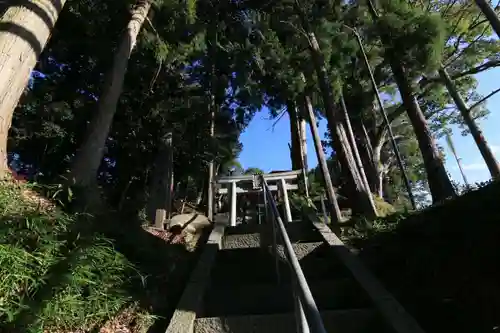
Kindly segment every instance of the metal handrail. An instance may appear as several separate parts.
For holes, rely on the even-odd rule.
[[[299,327],[299,332],[305,332],[308,327],[311,333],[327,333],[324,326],[320,313],[316,305],[309,287],[293,248],[284,224],[281,218],[275,201],[272,195],[265,178],[261,175],[261,182],[266,203],[270,208],[273,219],[273,235],[277,229],[283,242],[284,248],[284,254],[289,265],[292,276],[294,292],[296,299],[296,305],[297,324]],[[274,236],[273,241],[273,250],[276,257],[278,258],[276,239]]]

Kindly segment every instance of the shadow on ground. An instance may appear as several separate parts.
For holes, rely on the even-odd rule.
[[[175,244],[169,243],[174,238],[169,235],[163,238],[153,235],[142,228],[139,221],[132,221],[118,215],[102,217],[103,222],[99,229],[108,238],[113,239],[117,250],[125,256],[137,269],[140,275],[135,278],[130,285],[129,294],[139,303],[140,307],[158,318],[149,329],[147,333],[165,332],[186,284],[209,235],[209,230],[205,228],[197,242],[198,246],[194,249],[190,249],[184,244]],[[116,221],[114,226],[104,222],[110,220]],[[125,226],[117,221],[128,221]]]
[[[137,327],[135,314],[149,314],[157,318],[147,332],[164,332],[203,246],[195,247],[182,243],[182,238],[164,232],[154,235],[144,229],[138,219],[130,218],[135,214],[121,215],[115,213],[92,217],[85,214],[65,214],[56,209],[40,211],[31,200],[39,198],[33,191],[27,202],[22,187],[2,182],[0,186],[0,270],[0,333],[41,332],[43,327],[60,326],[58,332],[73,331],[77,329],[99,331],[105,321],[120,315],[130,304],[136,304],[135,312],[130,317],[133,322],[127,322],[131,332],[145,332],[144,328]],[[205,244],[209,230],[203,230],[197,244]],[[174,244],[177,239],[180,243]]]
[[[500,241],[500,183],[494,183],[442,205],[411,216],[401,222],[396,230],[382,233],[356,245],[362,249],[360,255],[386,286],[402,303],[405,308],[415,316],[426,332],[472,332],[477,333],[496,332],[500,326],[500,255],[499,247]]]

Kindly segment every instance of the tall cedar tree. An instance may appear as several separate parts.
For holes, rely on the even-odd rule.
[[[9,5],[0,18],[1,27],[0,32],[0,135],[0,174],[4,174],[8,170],[7,145],[8,135],[14,111],[27,85],[32,71],[47,42],[65,4],[67,0],[42,0],[34,2],[25,2]]]

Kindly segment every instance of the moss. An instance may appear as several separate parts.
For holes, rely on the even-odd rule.
[[[375,195],[373,196],[377,213],[379,217],[385,217],[396,212],[396,209],[390,204],[385,201],[381,198]]]

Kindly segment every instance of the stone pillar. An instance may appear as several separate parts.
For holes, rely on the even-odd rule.
[[[236,182],[232,181],[234,182],[231,182],[230,197],[230,226],[236,226],[237,205],[237,189]]]
[[[285,213],[285,217],[286,221],[284,222],[291,222],[292,220],[290,205],[288,196],[286,183],[284,179],[280,179],[280,182],[279,182],[282,193],[283,198],[283,202]]]

